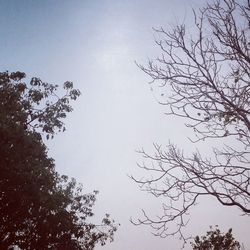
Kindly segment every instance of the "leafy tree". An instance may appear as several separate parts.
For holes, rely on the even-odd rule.
[[[207,232],[206,236],[201,236],[203,237],[196,236],[194,240],[191,244],[193,248],[193,250],[241,250],[239,242],[235,240],[232,234],[232,229],[228,229],[230,230],[225,234],[222,234],[218,227],[217,227],[213,230],[211,226],[211,230]]]
[[[98,243],[103,245],[108,239],[112,240],[116,228],[112,219],[107,214],[99,226],[88,221],[93,214],[92,208],[96,200],[97,191],[84,195],[82,186],[73,179],[70,180],[67,176],[61,175],[55,170],[54,160],[48,156],[47,148],[43,142],[43,138],[52,138],[57,132],[65,130],[63,119],[72,109],[69,102],[76,99],[80,94],[79,90],[73,89],[73,84],[69,82],[64,83],[65,95],[61,97],[57,96],[58,86],[43,82],[38,78],[32,78],[30,83],[25,83],[25,74],[21,72],[8,73],[4,72],[0,74],[0,248],[4,250],[12,246],[17,246],[22,249],[29,250],[37,249],[80,250],[91,250]]]
[[[135,224],[143,224],[152,226],[156,235],[164,237],[179,234],[184,240],[183,229],[189,220],[188,215],[191,208],[203,197],[215,198],[222,206],[236,207],[245,215],[250,215],[250,84],[250,2],[237,0],[217,0],[211,1],[197,13],[194,12],[194,30],[188,31],[183,23],[168,31],[162,28],[156,29],[159,40],[155,42],[160,47],[162,54],[155,60],[150,61],[148,66],[138,65],[152,80],[152,87],[160,88],[159,103],[166,107],[166,114],[183,118],[187,127],[193,131],[194,135],[191,141],[195,143],[205,143],[209,140],[214,140],[212,155],[208,158],[198,150],[192,155],[188,155],[172,143],[164,147],[154,143],[155,154],[150,154],[141,149],[141,153],[146,160],[139,166],[149,174],[144,179],[132,177],[144,189],[157,197],[163,197],[166,201],[163,207],[163,213],[156,218],[151,218],[145,211],[143,217]],[[219,148],[220,142],[225,146]]]

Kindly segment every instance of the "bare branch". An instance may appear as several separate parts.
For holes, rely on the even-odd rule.
[[[186,127],[193,129],[195,137],[189,139],[193,142],[203,142],[209,139],[224,142],[224,148],[213,148],[213,154],[209,160],[198,151],[191,156],[187,156],[172,143],[163,149],[160,145],[154,144],[155,155],[147,154],[144,150],[140,152],[145,160],[139,167],[146,171],[149,177],[144,179],[131,178],[139,184],[141,189],[148,192],[157,197],[163,197],[166,201],[163,207],[162,215],[155,219],[150,218],[144,210],[143,213],[144,219],[139,219],[136,224],[149,225],[155,230],[155,234],[162,237],[179,234],[182,239],[187,239],[183,234],[183,230],[189,219],[188,215],[189,211],[197,202],[201,196],[214,197],[221,205],[237,207],[244,214],[250,215],[250,83],[250,9],[249,1],[225,0],[216,0],[212,3],[208,3],[198,14],[194,12],[195,31],[192,31],[193,36],[188,35],[185,25],[180,25],[169,32],[162,28],[154,29],[161,39],[156,42],[163,54],[155,60],[149,62],[147,66],[137,65],[152,79],[151,84],[156,85],[164,92],[159,98],[159,104],[166,106],[166,114],[185,118]]]

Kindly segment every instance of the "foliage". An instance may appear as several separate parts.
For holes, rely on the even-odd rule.
[[[229,229],[227,233],[226,234],[222,234],[218,227],[217,227],[213,230],[211,226],[211,230],[207,232],[206,236],[200,236],[202,237],[197,236],[195,237],[194,242],[191,243],[193,250],[240,250],[240,246],[239,242],[235,240],[232,234],[232,229]]]
[[[144,211],[144,216],[138,223],[152,226],[155,230],[155,234],[162,237],[178,234],[184,239],[183,230],[189,220],[188,215],[191,208],[203,197],[215,198],[221,205],[238,208],[245,215],[250,215],[250,170],[249,165],[250,133],[250,44],[249,40],[250,32],[250,1],[230,0],[216,0],[209,3],[197,13],[194,12],[195,29],[188,32],[184,24],[180,25],[169,31],[161,28],[155,30],[159,38],[157,45],[161,48],[162,55],[155,60],[150,61],[147,67],[139,65],[142,70],[152,78],[152,89],[155,85],[162,93],[159,97],[159,102],[166,107],[166,114],[183,118],[187,127],[193,130],[195,137],[190,139],[194,143],[206,143],[208,139],[214,140],[213,156],[207,157],[198,150],[192,155],[188,155],[176,146],[170,143],[166,148],[154,143],[155,154],[149,154],[142,149],[141,153],[146,160],[139,166],[149,174],[144,179],[132,177],[144,189],[157,197],[163,197],[166,201],[163,207],[163,214],[154,219],[149,217]],[[219,147],[220,144],[225,146]]]
[[[116,229],[112,220],[106,215],[100,225],[90,224],[89,219],[93,214],[92,208],[95,202],[97,191],[84,195],[82,186],[74,180],[56,172],[53,159],[48,156],[47,150],[42,138],[52,138],[56,132],[65,130],[64,124],[62,120],[73,109],[69,104],[70,100],[75,100],[80,94],[79,90],[74,90],[72,82],[67,82],[63,85],[66,93],[62,98],[57,95],[57,86],[43,82],[38,78],[32,78],[29,84],[25,82],[25,74],[21,72],[9,73],[4,71],[0,76],[0,205],[0,245],[3,250],[15,245],[25,250],[34,249],[69,249],[81,249],[90,250],[99,242],[103,245],[108,239],[113,240],[113,234]]]

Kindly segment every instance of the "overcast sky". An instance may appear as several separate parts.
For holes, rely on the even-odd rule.
[[[154,40],[155,35],[152,28],[162,26],[167,29],[178,23],[185,23],[192,31],[192,8],[197,9],[204,4],[204,0],[126,0],[15,0],[0,0],[0,69],[12,71],[18,70],[26,72],[28,77],[36,76],[47,82],[62,84],[67,80],[73,81],[75,87],[81,90],[83,96],[73,105],[75,110],[66,120],[67,131],[48,143],[50,155],[55,158],[58,171],[75,178],[85,186],[87,192],[95,189],[100,191],[96,207],[96,219],[108,212],[117,222],[121,223],[114,242],[103,247],[98,246],[96,250],[180,250],[181,242],[175,238],[160,239],[153,236],[149,228],[132,226],[129,217],[138,218],[140,214],[140,209],[145,208],[152,215],[159,215],[161,202],[147,194],[140,192],[136,184],[127,177],[128,174],[139,174],[135,163],[141,161],[141,156],[134,151],[143,147],[152,152],[152,143],[157,142],[164,145],[170,140],[186,150],[190,150],[190,144],[186,137],[188,133],[181,120],[164,116],[164,108],[158,104],[154,92],[150,90],[149,79],[138,68],[134,62],[145,63],[150,58],[156,57],[158,52]],[[210,225],[218,224],[223,232],[232,227],[235,237],[246,245],[246,250],[250,249],[249,226],[249,218],[239,216],[239,210],[219,207],[213,200],[205,200],[192,210],[190,224],[187,228],[187,232],[194,235],[205,234]],[[210,147],[206,145],[204,150]],[[185,249],[191,249],[187,245]]]

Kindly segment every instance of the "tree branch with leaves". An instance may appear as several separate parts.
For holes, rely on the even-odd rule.
[[[94,214],[93,209],[96,199],[97,191],[90,193],[84,193],[83,186],[77,183],[75,179],[70,179],[66,176],[58,173],[55,168],[54,160],[48,156],[48,150],[43,141],[44,137],[52,138],[56,132],[65,131],[65,126],[63,120],[72,109],[70,105],[70,100],[76,100],[80,94],[79,90],[74,89],[71,82],[64,83],[63,88],[66,93],[58,97],[58,86],[43,82],[38,78],[32,78],[29,84],[25,80],[25,74],[21,72],[1,72],[0,77],[0,248],[6,250],[13,246],[17,246],[21,249],[55,249],[92,250],[99,242],[102,246],[108,241],[112,241],[117,226],[107,213],[99,225],[90,222]]]

